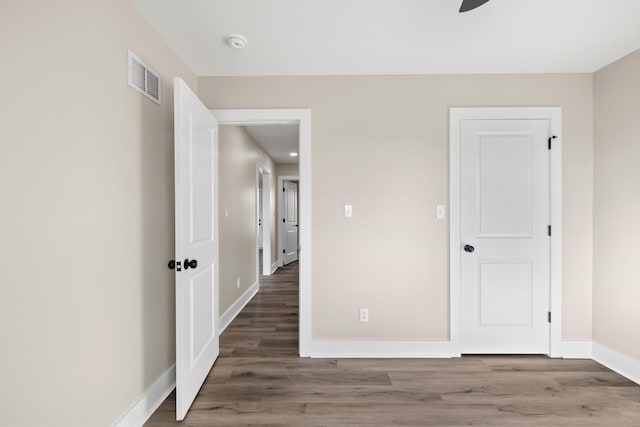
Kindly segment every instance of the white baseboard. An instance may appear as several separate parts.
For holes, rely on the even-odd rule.
[[[315,358],[451,358],[450,341],[363,341],[359,340],[353,341],[329,341],[313,340],[310,344],[310,357]]]
[[[220,316],[220,334],[224,331],[240,312],[246,305],[257,293],[259,289],[259,282],[255,282],[252,286],[248,288],[246,292],[228,309]]]
[[[275,272],[278,268],[278,264],[279,263],[275,262],[271,265],[271,274],[274,274]]]
[[[560,355],[562,358],[573,359],[592,359],[592,341],[561,341],[560,350]]]
[[[151,416],[160,405],[174,389],[176,385],[176,365],[174,364],[155,381],[131,407],[112,425],[115,427],[135,427],[142,426]]]
[[[447,341],[373,341],[357,340],[333,341],[313,340],[310,345],[310,357],[319,358],[447,358],[456,357],[451,351],[451,343]],[[562,341],[561,346],[561,357],[565,358],[586,359],[592,359],[592,341]]]
[[[593,359],[601,364],[623,376],[640,385],[640,361],[596,342],[593,342]]]

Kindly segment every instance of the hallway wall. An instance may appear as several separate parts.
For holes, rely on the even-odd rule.
[[[259,279],[256,275],[256,227],[257,223],[256,186],[256,162],[259,160],[271,170],[271,193],[265,196],[271,198],[271,240],[272,254],[277,257],[275,205],[275,190],[277,186],[276,167],[273,161],[244,129],[238,126],[221,126],[219,130],[219,212],[220,252],[220,299],[219,312],[221,316]],[[237,287],[237,279],[240,279],[240,288]]]

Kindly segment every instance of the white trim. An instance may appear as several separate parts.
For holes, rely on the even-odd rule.
[[[562,141],[562,116],[560,107],[533,107],[493,108],[450,108],[450,139],[449,143],[450,173],[449,179],[450,195],[449,201],[450,223],[450,327],[451,355],[460,356],[461,351],[460,332],[461,328],[460,255],[460,150],[460,121],[466,119],[544,119],[550,121],[550,134],[557,137],[553,142],[553,148],[550,152],[550,184],[551,222],[553,233],[551,240],[550,260],[551,264],[550,283],[550,309],[552,313],[552,320],[550,332],[550,357],[561,357],[562,287]]]
[[[276,221],[278,225],[278,255],[277,262],[279,267],[284,266],[283,249],[284,251],[284,237],[286,233],[284,224],[281,220],[284,216],[284,206],[283,191],[279,191],[284,187],[284,181],[298,181],[298,186],[300,181],[299,176],[289,175],[282,176],[278,176],[278,187],[277,191],[278,197],[278,204],[277,215]]]
[[[550,254],[550,309],[552,316],[550,343],[550,357],[559,357],[562,337],[562,269],[563,264],[562,257],[563,226],[562,221],[562,160],[563,143],[562,132],[562,111],[560,107],[549,108],[550,128],[551,136],[558,137],[552,141],[552,148],[550,152],[550,213],[552,230]]]
[[[592,341],[572,341],[568,340],[561,342],[561,357],[569,359],[592,359]]]
[[[312,232],[311,170],[312,161],[311,154],[311,109],[255,109],[217,110],[210,110],[218,120],[220,125],[276,124],[299,124],[299,164],[300,188],[299,207],[300,241],[301,249],[299,255],[300,274],[299,295],[299,355],[306,358],[310,355],[311,333],[311,322]]]
[[[260,229],[260,225],[256,224],[256,280],[259,280],[260,274],[267,276],[271,274],[269,268],[272,262],[271,243],[271,235],[272,225],[271,206],[271,195],[272,191],[271,184],[272,174],[270,168],[260,160],[256,160],[256,202],[257,218],[262,217],[262,242],[259,241]],[[259,184],[260,174],[263,178],[262,201],[262,215],[259,214],[260,204],[260,193]],[[261,242],[263,247],[263,271],[259,272],[259,250]]]
[[[224,331],[235,318],[242,310],[251,299],[258,293],[259,289],[259,279],[254,284],[249,287],[242,296],[225,311],[220,317],[219,323],[220,325],[220,335]]]
[[[272,263],[271,268],[271,273],[269,274],[274,274],[275,272],[278,268],[278,264],[279,263],[276,262]]]
[[[345,341],[330,341],[314,340],[311,344],[311,357],[322,358],[451,358],[450,341],[367,341],[363,340]]]
[[[640,361],[608,347],[596,342],[593,342],[593,360],[601,364],[623,376],[640,385]]]
[[[161,375],[136,401],[117,421],[112,424],[115,427],[123,427],[142,426],[150,417],[175,388],[176,384],[176,366],[174,363],[170,368]]]

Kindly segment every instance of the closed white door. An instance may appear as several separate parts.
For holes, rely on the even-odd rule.
[[[176,301],[176,417],[178,421],[183,419],[219,354],[218,325],[218,285],[219,269],[218,262],[217,177],[217,140],[218,126],[217,121],[183,81],[176,77],[174,84],[175,134],[175,189]]]
[[[297,183],[286,181],[284,183],[284,216],[283,220],[284,226],[284,255],[283,264],[285,265],[298,260],[298,208]]]
[[[461,198],[460,202],[461,258],[461,353],[548,354],[550,342],[548,316],[550,292],[550,238],[549,155],[547,141],[550,131],[549,120],[461,120]]]

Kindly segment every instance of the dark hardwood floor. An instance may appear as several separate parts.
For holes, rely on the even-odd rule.
[[[566,360],[535,356],[477,356],[449,359],[301,359],[297,355],[298,295],[298,264],[294,263],[261,280],[261,290],[220,337],[220,356],[183,423],[175,422],[175,394],[171,395],[149,419],[147,426],[289,425],[471,425],[612,426],[640,426],[640,386],[590,360]]]

